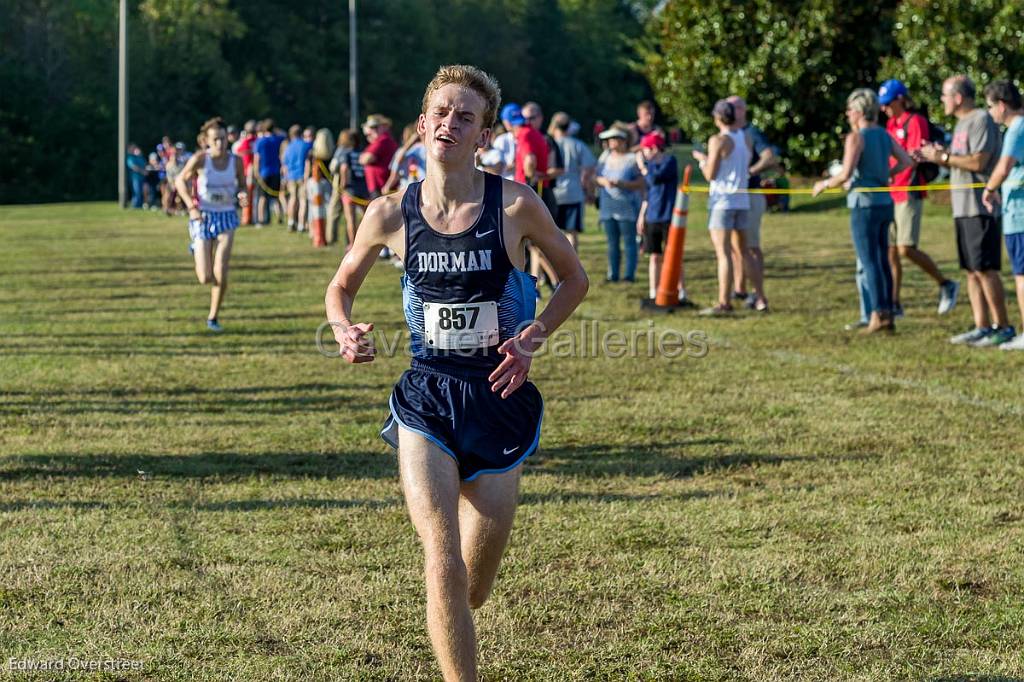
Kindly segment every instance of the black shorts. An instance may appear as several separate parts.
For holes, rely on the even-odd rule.
[[[645,221],[643,236],[643,247],[644,251],[650,254],[662,254],[665,242],[666,242],[669,228],[669,222],[653,222]]]
[[[558,204],[557,209],[557,214],[555,218],[556,225],[564,231],[583,232],[583,203],[575,203],[573,204]]]
[[[505,472],[515,468],[538,447],[543,413],[543,401],[537,388],[528,381],[506,399],[492,391],[487,376],[491,370],[459,368],[422,361],[414,358],[410,369],[404,373],[395,387],[390,399],[390,410],[380,434],[387,443],[397,449],[399,426],[425,437],[455,460],[462,480],[469,481],[481,474]]]
[[[280,192],[281,180],[281,175],[271,175],[266,177],[260,176],[260,179],[263,185],[270,190],[276,193]]]
[[[1001,222],[993,216],[974,216],[963,218],[955,218],[957,247],[960,267],[971,272],[1001,271]]]

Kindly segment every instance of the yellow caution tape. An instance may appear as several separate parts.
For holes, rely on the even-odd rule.
[[[889,186],[873,187],[862,187],[850,188],[850,192],[872,193],[898,191],[942,191],[985,188],[986,183],[953,184],[949,183],[938,183],[927,185]],[[746,188],[727,192],[731,194],[795,195],[813,194],[813,188]],[[822,190],[821,194],[833,194],[846,193],[845,189],[839,187]],[[692,186],[689,191],[704,193],[710,193],[710,186]]]
[[[259,186],[261,190],[270,196],[276,198],[280,196],[281,192],[272,190],[265,184],[257,172],[252,175]]]

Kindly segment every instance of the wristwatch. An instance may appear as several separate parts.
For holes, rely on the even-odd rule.
[[[949,165],[950,156],[951,156],[949,151],[945,151],[942,156],[941,158],[941,162],[945,165]]]

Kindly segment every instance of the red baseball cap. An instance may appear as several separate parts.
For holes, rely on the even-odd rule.
[[[640,143],[643,148],[651,148],[664,149],[666,145],[664,136],[659,131],[654,131],[643,136]]]

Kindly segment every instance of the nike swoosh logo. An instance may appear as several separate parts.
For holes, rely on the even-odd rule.
[[[515,451],[519,449],[519,445],[510,449],[503,449],[503,454],[510,454]]]
[[[491,230],[484,232],[480,232],[476,233],[476,237],[480,238],[492,233],[496,231],[492,228]]]

